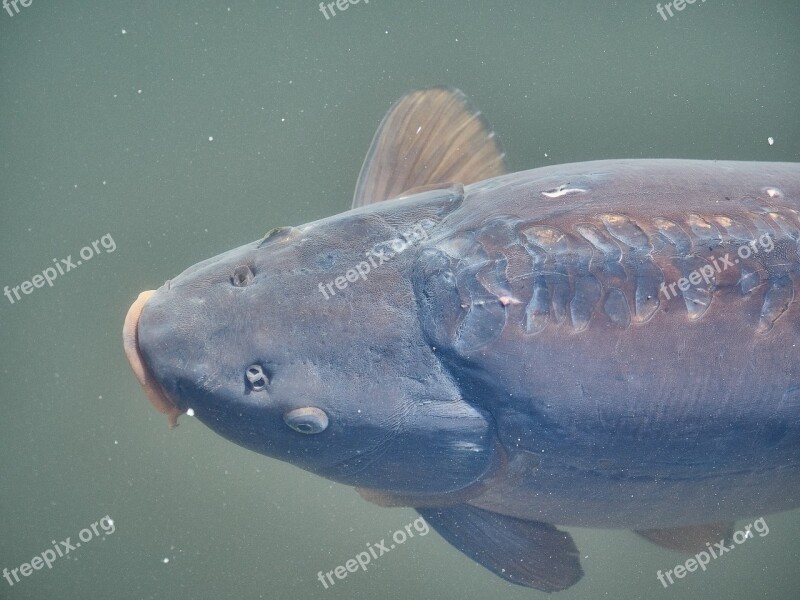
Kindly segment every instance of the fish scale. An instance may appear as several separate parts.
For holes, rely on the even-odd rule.
[[[487,309],[487,293],[500,305],[523,303],[525,307],[523,327],[527,334],[541,333],[547,325],[561,325],[569,315],[572,328],[579,331],[585,328],[598,310],[618,327],[647,323],[662,303],[660,287],[667,282],[664,265],[684,279],[707,266],[711,272],[708,285],[693,285],[682,294],[688,320],[698,321],[710,308],[716,291],[718,270],[712,259],[727,253],[733,256],[740,246],[768,234],[774,245],[773,253],[760,252],[745,259],[737,258],[729,277],[734,274],[744,296],[766,283],[763,296],[753,296],[752,301],[761,302],[759,331],[769,330],[786,310],[794,295],[794,281],[790,274],[798,272],[797,242],[800,238],[800,222],[797,211],[758,204],[760,212],[769,218],[736,219],[720,214],[706,216],[690,213],[682,220],[659,217],[641,223],[624,214],[601,214],[595,223],[576,224],[570,231],[537,222],[526,222],[509,216],[499,217],[454,244],[442,240],[435,247],[451,261],[455,284],[460,285],[460,325],[451,344],[466,350],[479,348],[493,339],[508,322],[500,316],[500,308]],[[496,327],[487,327],[480,317],[475,319],[472,310],[478,310],[482,316],[492,312]],[[466,335],[472,341],[468,344],[459,338]],[[477,325],[482,333],[467,331]],[[473,261],[485,261],[477,270]],[[476,281],[468,280],[474,271]]]

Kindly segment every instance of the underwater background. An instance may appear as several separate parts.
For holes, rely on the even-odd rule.
[[[0,6],[0,286],[12,288],[50,269],[50,281],[19,297],[0,296],[0,569],[14,569],[49,550],[58,558],[17,581],[0,578],[0,599],[102,598],[131,599],[389,598],[606,599],[678,598],[791,599],[800,597],[800,511],[764,516],[769,530],[665,589],[655,575],[686,560],[627,531],[571,528],[586,575],[577,585],[553,596],[509,584],[460,554],[434,532],[416,536],[327,589],[316,578],[418,519],[413,509],[376,507],[351,489],[240,448],[186,416],[175,431],[148,403],[122,352],[121,329],[126,310],[141,290],[154,289],[192,264],[260,237],[272,227],[304,223],[349,209],[358,171],[379,121],[392,103],[410,89],[440,84],[460,87],[489,120],[501,141],[511,170],[594,159],[659,157],[775,161],[800,161],[800,4],[795,0],[699,0],[663,18],[654,1],[524,0],[365,0],[329,15],[315,0],[154,2],[17,0]],[[66,538],[85,541],[64,555]]]

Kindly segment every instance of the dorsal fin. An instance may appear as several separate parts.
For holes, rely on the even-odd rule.
[[[393,105],[379,126],[359,175],[352,206],[354,208],[397,197],[414,188],[448,183],[469,184],[506,173],[504,155],[494,134],[479,112],[472,108],[461,91],[453,88],[435,87],[412,92],[404,96]]]

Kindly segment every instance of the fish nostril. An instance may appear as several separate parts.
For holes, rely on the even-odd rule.
[[[327,414],[321,409],[314,407],[304,407],[290,411],[284,415],[284,421],[289,427],[298,432],[304,434],[316,434],[325,430],[329,423]]]
[[[235,268],[231,277],[231,282],[234,287],[244,287],[248,285],[252,282],[254,275],[249,266],[245,265],[240,265]]]
[[[260,365],[255,364],[250,366],[246,369],[246,377],[253,391],[263,391],[266,387],[269,381],[268,377],[264,372]]]

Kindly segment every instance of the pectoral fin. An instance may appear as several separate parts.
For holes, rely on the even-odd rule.
[[[693,554],[707,549],[707,544],[713,544],[721,540],[730,540],[734,529],[734,522],[728,523],[718,523],[659,529],[640,530],[635,532],[656,544],[665,548],[689,554]]]
[[[466,185],[505,173],[504,155],[494,134],[479,112],[469,106],[463,93],[453,88],[437,87],[410,92],[395,103],[384,118],[376,133],[360,173],[352,205],[355,208],[397,197],[414,188],[451,183]]]
[[[462,552],[497,575],[513,583],[547,592],[564,590],[578,582],[583,574],[579,560],[578,551],[570,535],[549,524],[533,521],[527,521],[482,510],[465,504],[442,508],[423,508],[417,509],[427,522],[446,540]]]

